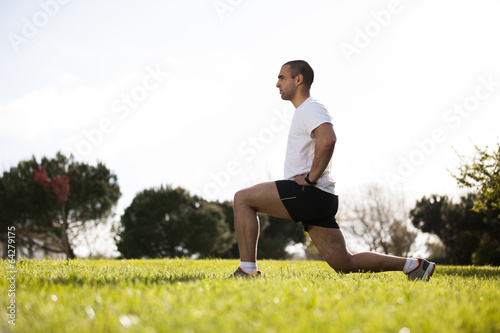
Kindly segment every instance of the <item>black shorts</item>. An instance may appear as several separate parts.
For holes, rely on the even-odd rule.
[[[304,226],[305,231],[308,231],[308,226],[311,225],[339,229],[335,216],[338,210],[338,196],[331,194],[312,186],[301,186],[291,180],[280,180],[275,182],[282,202],[290,215],[295,222],[301,222]]]

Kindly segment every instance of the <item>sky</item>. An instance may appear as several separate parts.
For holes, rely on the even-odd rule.
[[[102,162],[117,175],[122,194],[115,211],[117,220],[138,192],[162,185],[180,186],[209,200],[231,200],[237,190],[258,183],[282,178],[287,134],[294,108],[290,102],[281,100],[276,84],[280,67],[289,60],[302,59],[308,61],[316,72],[311,95],[326,106],[333,118],[337,139],[332,170],[339,196],[370,183],[377,183],[406,197],[410,206],[424,195],[438,194],[456,196],[461,192],[451,174],[457,170],[461,160],[458,155],[473,156],[474,145],[494,147],[500,140],[500,44],[498,40],[500,3],[492,0],[464,1],[421,1],[243,0],[96,1],[40,0],[41,1],[0,1],[0,172],[8,170],[22,160],[54,156],[59,151],[85,163]]]

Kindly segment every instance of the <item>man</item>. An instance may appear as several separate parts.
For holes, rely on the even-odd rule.
[[[284,219],[290,219],[303,224],[315,246],[330,266],[337,272],[367,272],[402,271],[407,274],[409,280],[428,280],[434,272],[435,264],[423,259],[402,258],[369,252],[353,254],[347,249],[344,237],[335,218],[338,207],[338,198],[335,194],[335,184],[330,175],[331,159],[336,142],[336,138],[331,118],[326,108],[310,97],[310,89],[314,79],[314,72],[307,62],[300,60],[289,62],[282,66],[277,83],[282,99],[291,101],[296,109],[292,121],[288,138],[285,162],[285,180],[263,183],[239,191],[235,194],[233,206],[235,221],[235,228],[240,254],[240,265],[232,277],[247,277],[263,275],[257,268],[257,246],[260,227],[257,212]]]

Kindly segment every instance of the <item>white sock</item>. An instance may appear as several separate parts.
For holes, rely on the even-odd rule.
[[[419,264],[417,259],[409,258],[407,258],[404,268],[403,267],[403,271],[406,275],[407,274],[417,267],[418,265]]]
[[[245,262],[241,261],[239,267],[245,272],[252,275],[256,274],[257,270],[257,263],[255,262]]]

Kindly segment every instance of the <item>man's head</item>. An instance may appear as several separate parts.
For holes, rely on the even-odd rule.
[[[286,64],[290,66],[289,70],[292,76],[292,78],[295,78],[300,75],[303,77],[303,82],[304,86],[308,89],[310,89],[312,84],[314,80],[314,72],[310,65],[305,61],[301,60],[293,60],[295,61],[290,61],[284,64],[284,67]]]
[[[278,79],[277,87],[281,90],[280,91],[283,100],[293,100],[298,92],[302,94],[308,94],[314,79],[314,72],[310,65],[306,61],[300,60],[296,60],[294,61],[289,61],[282,66]]]

